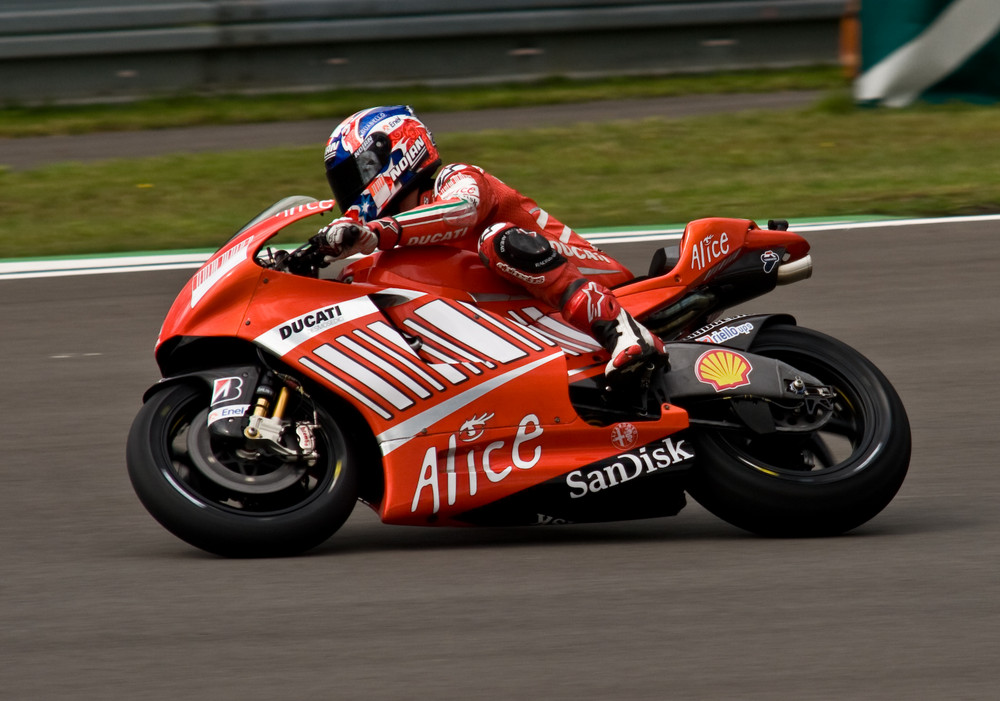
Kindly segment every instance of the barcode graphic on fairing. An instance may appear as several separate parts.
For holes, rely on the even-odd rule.
[[[420,400],[426,400],[472,380],[480,381],[509,365],[546,349],[561,347],[573,355],[590,349],[577,342],[573,330],[545,317],[539,310],[525,310],[530,320],[535,322],[536,328],[528,328],[528,320],[498,319],[468,304],[435,300],[416,309],[412,317],[402,320],[402,327],[416,340],[413,346],[393,327],[381,320],[330,339],[299,359],[300,363],[387,420],[411,408]]]

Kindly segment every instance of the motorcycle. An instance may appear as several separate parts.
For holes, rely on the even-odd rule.
[[[784,537],[831,536],[859,527],[887,507],[907,474],[911,445],[907,416],[896,391],[871,361],[836,339],[801,327],[786,314],[722,315],[725,309],[811,275],[809,244],[778,220],[761,229],[753,220],[714,218],[691,221],[679,242],[655,251],[647,274],[614,288],[620,303],[666,342],[669,354],[608,387],[603,371],[608,355],[594,340],[569,326],[555,310],[494,275],[471,252],[443,245],[395,248],[349,263],[334,276],[324,269],[323,252],[311,241],[287,251],[266,244],[288,225],[333,210],[334,202],[296,196],[280,201],[253,219],[208,259],[180,292],[162,326],[155,353],[163,378],[146,392],[127,439],[127,469],[135,491],[148,512],[174,535],[201,549],[224,556],[279,556],[300,553],[321,544],[342,526],[359,500],[375,510],[384,523],[419,525],[555,525],[677,515],[689,495],[719,518],[755,534]]]

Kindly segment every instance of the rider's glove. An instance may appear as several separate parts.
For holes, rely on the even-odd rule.
[[[322,228],[313,239],[319,246],[325,255],[332,260],[338,260],[359,253],[366,255],[373,253],[376,248],[385,249],[391,248],[398,242],[400,234],[399,224],[391,217],[375,220],[366,224],[361,224],[350,218],[342,217]]]
[[[337,260],[348,257],[356,253],[369,254],[374,251],[378,243],[378,236],[364,225],[345,217],[335,220],[321,229],[312,239],[326,256],[333,260]]]

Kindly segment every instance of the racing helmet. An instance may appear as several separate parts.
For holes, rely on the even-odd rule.
[[[366,222],[392,212],[391,206],[435,171],[441,161],[431,133],[407,105],[376,107],[360,111],[344,120],[330,135],[324,155],[327,178],[337,204],[344,215],[354,214]]]

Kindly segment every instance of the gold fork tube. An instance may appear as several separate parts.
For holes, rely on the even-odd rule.
[[[282,420],[286,406],[289,394],[287,387],[283,386],[279,393],[272,416],[273,419]]]

